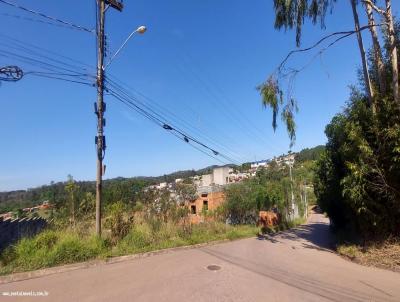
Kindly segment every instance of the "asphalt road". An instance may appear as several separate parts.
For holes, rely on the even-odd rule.
[[[0,292],[17,291],[48,291],[48,297],[18,297],[0,296],[0,301],[171,301],[329,301],[400,301],[400,274],[380,269],[361,266],[341,258],[328,249],[331,245],[328,222],[322,215],[313,214],[309,224],[266,240],[252,238],[193,249],[176,251],[154,256],[112,264],[108,264],[22,281],[0,285]],[[220,266],[219,270],[210,270],[206,268],[210,265]]]

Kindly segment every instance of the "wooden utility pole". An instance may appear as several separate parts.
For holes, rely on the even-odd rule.
[[[105,167],[103,164],[104,153],[106,148],[105,138],[103,130],[104,124],[105,126],[104,120],[105,104],[103,100],[104,92],[104,64],[105,42],[105,34],[104,30],[105,26],[105,17],[106,5],[121,11],[124,5],[116,0],[97,0],[97,8],[98,12],[97,17],[97,72],[97,103],[95,112],[97,116],[97,134],[96,138],[97,162],[96,187],[96,234],[101,237],[101,215],[102,193],[102,177],[105,171]]]

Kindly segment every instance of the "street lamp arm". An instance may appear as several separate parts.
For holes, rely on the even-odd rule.
[[[146,32],[147,28],[144,26],[140,26],[135,30],[131,32],[131,33],[119,48],[114,54],[109,61],[103,68],[104,71],[111,63],[114,59],[120,52],[123,49],[127,43],[135,33],[137,33],[142,34]]]

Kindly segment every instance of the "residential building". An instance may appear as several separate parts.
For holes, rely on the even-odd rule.
[[[209,187],[204,187],[202,193],[200,193],[198,198],[194,201],[187,204],[189,208],[190,212],[190,219],[192,223],[197,223],[204,222],[207,211],[212,211],[218,208],[225,200],[224,192],[221,190],[215,191]]]
[[[202,175],[201,179],[200,186],[206,186],[217,185],[221,186],[225,185],[229,183],[229,174],[232,169],[228,167],[217,167],[219,168],[214,168],[211,174]]]
[[[267,168],[268,166],[269,160],[260,160],[262,161],[258,161],[251,163],[251,169],[257,169],[263,167]]]

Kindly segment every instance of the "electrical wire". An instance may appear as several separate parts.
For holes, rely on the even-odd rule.
[[[88,79],[95,79],[95,76],[87,73],[83,73],[79,70],[87,70],[86,66],[90,66],[76,60],[45,50],[42,48],[31,45],[26,46],[23,42],[17,40],[10,37],[6,37],[13,42],[12,45],[2,45],[18,51],[24,53],[24,55],[17,53],[10,52],[6,50],[0,49],[0,56],[10,57],[44,69],[51,72],[37,71],[30,71],[25,74],[29,75],[76,83],[91,86],[95,86],[94,82],[88,82]],[[127,105],[159,126],[172,125],[166,118],[155,110],[131,95],[122,87],[113,81],[106,78],[107,83],[113,86],[116,91],[112,91],[112,95],[122,101]],[[240,161],[235,159],[230,155],[216,151],[216,148],[207,145],[178,127],[173,125],[170,132],[192,146],[203,151],[208,155],[210,154],[201,149],[201,147],[215,155],[217,155],[231,163],[240,164]],[[44,55],[39,51],[43,51],[57,55],[57,59],[48,55]],[[67,63],[59,58],[67,59],[74,64]],[[215,159],[218,158],[211,156]]]
[[[113,96],[118,100],[127,105],[134,110],[144,116],[157,125],[167,130],[171,133],[175,133],[177,135],[181,135],[180,138],[186,142],[189,140],[198,145],[197,147],[202,147],[207,150],[212,152],[215,155],[220,155],[224,158],[234,162],[231,158],[217,151],[205,144],[193,137],[185,133],[178,129],[173,128],[169,126],[168,122],[157,117],[147,111],[136,104],[131,100],[128,99],[117,92],[111,89],[107,89],[109,93]],[[207,155],[212,156],[211,154],[207,153]],[[194,144],[189,144],[192,146]]]
[[[60,66],[47,62],[41,60],[26,56],[10,52],[6,50],[0,49],[0,56],[11,58],[12,58],[18,61],[24,62],[28,64],[42,68],[46,70],[53,71],[60,71],[74,73],[79,73],[79,71],[74,70]],[[86,74],[84,75],[88,76],[92,75]]]
[[[140,104],[157,116],[158,120],[162,123],[170,125],[173,125],[173,130],[177,132],[183,136],[197,143],[197,144],[209,149],[214,152],[214,149],[210,148],[191,135],[189,135],[183,130],[182,130],[174,125],[170,122],[166,122],[166,121],[165,117],[154,110],[136,98],[132,96],[127,94],[128,93],[121,91],[126,95],[124,96],[130,99],[130,100]],[[233,162],[241,164],[239,163],[241,162],[229,156],[223,155],[225,158]],[[106,81],[106,83],[110,83],[107,80]],[[111,86],[115,88],[112,84]]]
[[[7,40],[6,46],[11,47],[10,43],[19,49],[19,50],[30,54],[34,53],[37,54],[43,58],[49,58],[54,61],[57,60],[63,64],[75,67],[73,68],[81,69],[94,72],[96,70],[95,67],[78,60],[61,54],[57,52],[53,51],[19,40],[15,38],[2,33],[0,35],[3,38],[0,40]],[[67,60],[73,64],[60,61],[60,59]],[[42,54],[41,52],[47,53],[47,55]],[[59,59],[54,59],[55,56]],[[54,58],[49,57],[50,55]]]
[[[83,31],[91,33],[95,33],[95,29],[89,29],[79,25],[74,24],[70,22],[62,20],[58,18],[47,15],[41,12],[36,11],[8,1],[2,0],[0,0],[0,3],[2,3],[9,6],[20,9],[26,12],[45,18],[62,24],[74,29]]]
[[[135,90],[138,94],[147,99],[150,100],[149,104],[146,103],[133,96],[129,91],[114,81],[106,77],[105,83],[109,85],[120,92],[124,93],[125,96],[130,97],[135,99],[135,102],[139,102],[143,106],[161,118],[161,115],[156,111],[161,111],[162,113],[162,118],[164,118],[166,114],[170,116],[169,120],[172,120],[174,124],[185,124],[189,127],[183,127],[184,128],[190,128],[196,132],[202,137],[213,144],[219,146],[218,148],[224,149],[224,152],[229,153],[230,158],[236,158],[235,161],[238,162],[246,162],[246,160],[242,158],[233,152],[228,148],[217,142],[197,129],[187,122],[176,115],[167,108],[159,105],[159,109],[158,110],[154,108],[154,105],[158,105],[156,104],[160,103],[153,99],[147,97],[141,93]],[[174,128],[178,128],[178,127],[174,125]],[[180,120],[183,123],[179,123]]]
[[[184,69],[180,71],[185,71],[191,75],[201,85],[197,88],[204,88],[204,91],[211,97],[206,99],[212,100],[214,107],[218,107],[221,109],[221,113],[225,115],[230,120],[234,120],[236,124],[240,125],[242,130],[246,131],[247,135],[257,141],[263,142],[269,149],[273,149],[278,152],[274,145],[267,141],[263,132],[238,108],[235,105],[234,101],[229,100],[220,88],[213,82],[208,74],[203,78],[200,73],[201,69],[198,65],[193,63],[194,61],[191,57],[188,52],[181,48],[181,52],[183,55],[180,61]]]
[[[96,85],[93,83],[85,82],[81,81],[73,80],[60,77],[53,76],[39,73],[32,72],[25,74],[39,77],[53,79],[69,82],[81,84],[93,87]]]
[[[81,73],[74,69],[80,69],[85,70],[92,69],[92,67],[86,64],[76,60],[33,45],[31,44],[25,45],[25,43],[14,38],[1,34],[0,35],[5,37],[5,39],[13,45],[5,45],[14,50],[18,50],[28,54],[32,54],[51,61],[71,68],[62,67],[62,70],[66,70],[77,74],[63,74],[59,71],[58,66],[54,66],[54,64],[49,65],[48,62],[44,62],[41,60],[33,59],[36,61],[32,61],[32,58],[24,56],[16,58],[51,71],[57,70],[56,75],[71,76],[81,77],[85,81],[87,76],[94,79],[97,78],[93,75]],[[239,160],[235,159],[236,162],[246,162],[247,160],[243,158],[239,159],[238,155],[233,152],[228,148],[217,142],[209,138],[201,132],[200,134],[203,138],[206,137],[206,140],[210,141],[226,151],[224,152],[230,153],[229,157],[233,158],[237,157]],[[170,115],[184,122],[193,129],[198,130],[190,124],[180,118],[163,106],[160,110],[164,113],[168,111]],[[122,90],[125,89],[114,81],[107,79],[108,81],[115,85],[118,89]],[[47,55],[43,55],[42,52],[50,53],[53,56],[57,56],[57,60]],[[67,63],[59,59],[58,58],[67,59],[69,61],[73,62],[73,64]],[[148,99],[150,99],[139,92],[135,91],[143,97]],[[152,105],[158,103],[151,100]],[[127,93],[126,88],[123,93]],[[91,85],[91,82],[86,84]],[[48,73],[50,76],[52,73]]]

